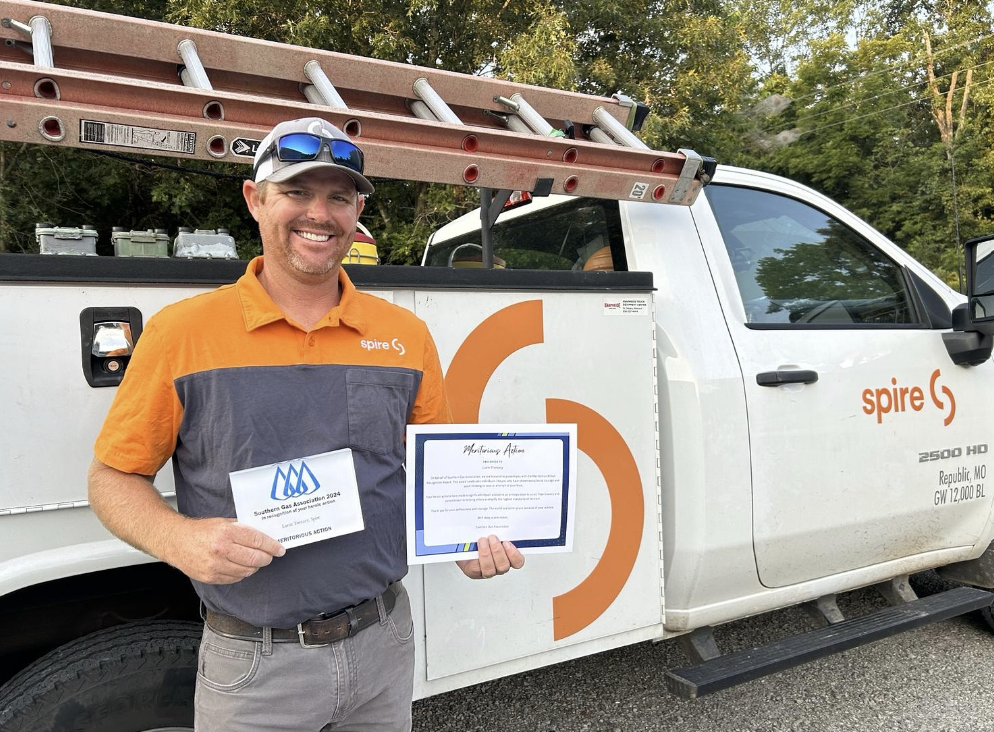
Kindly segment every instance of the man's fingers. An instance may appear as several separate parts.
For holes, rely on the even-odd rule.
[[[272,557],[278,557],[285,555],[285,549],[280,543],[263,533],[255,529],[236,522],[229,525],[230,537],[234,543],[264,552]]]
[[[525,556],[517,549],[513,543],[509,542],[503,542],[502,546],[503,546],[511,568],[520,569],[525,565]]]
[[[504,547],[496,536],[491,535],[488,540],[490,551],[495,568],[496,574],[504,574],[510,569],[511,564]]]
[[[501,542],[498,537],[492,535],[488,537],[482,537],[477,541],[478,559],[472,560],[457,560],[456,563],[465,575],[473,579],[488,579],[495,576],[504,574],[512,569],[520,569],[525,564],[525,558],[512,542]]]
[[[482,578],[489,578],[494,576],[497,572],[491,550],[491,546],[489,538],[485,537],[481,537],[477,543],[480,567],[480,573]]]
[[[273,559],[273,555],[261,550],[238,544],[230,544],[225,557],[230,562],[240,567],[257,569],[269,565]]]
[[[231,584],[254,574],[262,567],[269,565],[274,558],[285,555],[285,547],[257,530],[227,518],[191,520],[189,540],[179,542],[183,553],[174,564],[192,578],[208,584]]]

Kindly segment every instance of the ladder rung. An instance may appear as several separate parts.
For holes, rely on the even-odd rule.
[[[411,111],[417,118],[428,121],[437,121],[437,118],[426,103],[420,100],[410,100],[408,104]]]
[[[311,82],[311,86],[317,93],[318,98],[322,100],[321,102],[311,102],[344,109],[348,108],[335,87],[324,72],[319,62],[314,59],[305,64],[303,72]],[[305,96],[311,99],[305,90]]]
[[[594,141],[603,144],[618,145],[617,141],[600,128],[595,126],[590,129],[588,135]]]
[[[627,129],[625,126],[616,119],[603,107],[597,107],[593,113],[596,124],[621,145],[636,148],[648,149],[648,146]]]
[[[532,108],[520,93],[515,93],[510,99],[503,97],[498,97],[494,100],[507,107],[523,121],[536,134],[544,136],[562,136],[562,132],[557,130]]]
[[[191,87],[208,90],[214,89],[200,60],[195,42],[189,39],[180,40],[177,48],[178,54],[183,61],[185,67],[181,73],[184,84]]]
[[[427,78],[421,77],[414,82],[412,91],[430,110],[435,117],[439,120],[451,124],[463,124],[460,119],[437,93],[432,87]]]
[[[33,62],[36,67],[46,68],[54,66],[51,37],[52,31],[49,21],[41,15],[31,17],[29,21],[25,23],[12,19],[4,19],[3,27],[19,30],[31,40],[25,49],[32,55]]]
[[[500,121],[502,125],[511,131],[528,134],[535,134],[533,130],[516,114],[504,114],[492,112],[488,115]]]

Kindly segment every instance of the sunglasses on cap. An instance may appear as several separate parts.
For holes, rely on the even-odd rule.
[[[277,159],[282,162],[300,162],[317,160],[324,146],[328,148],[332,161],[336,164],[362,174],[364,166],[364,159],[362,151],[350,141],[341,139],[329,138],[310,133],[289,133],[278,138],[267,148],[259,159],[261,164],[270,154],[275,152]]]

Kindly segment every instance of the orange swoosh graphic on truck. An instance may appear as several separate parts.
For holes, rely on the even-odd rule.
[[[929,384],[931,399],[938,409],[945,409],[945,403],[938,396],[936,392],[936,381],[941,374],[940,369],[936,369],[931,376]],[[948,426],[954,419],[956,412],[956,405],[954,396],[950,389],[945,386],[941,386],[941,390],[949,402],[950,406],[949,412],[944,419],[944,426]]]
[[[446,373],[445,382],[453,421],[457,423],[478,423],[480,406],[485,388],[497,367],[510,355],[527,346],[542,343],[544,339],[542,300],[529,300],[507,307],[486,318],[469,334],[454,356]]]
[[[607,420],[595,411],[581,404],[564,400],[548,399],[546,409],[547,420],[552,423],[576,423],[578,427],[578,448],[594,461],[606,481],[611,503],[611,522],[607,542],[600,560],[590,574],[572,590],[553,598],[554,638],[560,640],[585,628],[600,616],[616,598],[626,583],[635,564],[642,538],[644,507],[642,485],[636,462],[623,438]]]
[[[603,475],[608,489],[611,507],[611,523],[605,548],[593,571],[572,590],[553,598],[553,633],[556,641],[576,633],[593,623],[614,601],[626,583],[635,564],[642,538],[644,507],[642,483],[634,458],[623,438],[607,419],[589,407],[568,400],[549,399],[545,401],[547,422],[577,423],[578,427],[578,448],[590,457]],[[478,423],[483,394],[490,379],[497,368],[506,358],[524,347],[544,342],[542,300],[529,300],[507,307],[486,318],[470,333],[454,355],[444,378],[454,423]]]

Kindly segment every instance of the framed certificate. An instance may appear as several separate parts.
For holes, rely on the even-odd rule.
[[[448,424],[444,425],[409,425],[407,429],[407,517],[408,563],[413,564],[477,558],[477,539],[492,535],[512,542],[524,553],[572,552],[576,465],[576,424],[519,425]]]

